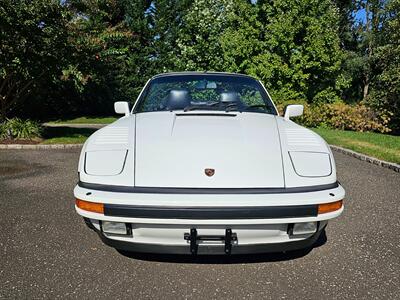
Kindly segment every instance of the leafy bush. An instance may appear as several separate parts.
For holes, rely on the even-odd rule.
[[[12,119],[8,119],[4,122],[0,124],[0,139],[27,139],[40,138],[42,130],[40,125],[36,122],[29,120],[22,120],[18,118],[14,118]]]
[[[327,88],[319,92],[315,95],[313,99],[313,103],[318,104],[330,103],[334,103],[340,101],[340,99],[335,91],[331,88]]]
[[[8,131],[5,125],[5,123],[0,123],[0,140],[5,139],[9,138],[8,137]]]
[[[304,105],[304,114],[296,119],[299,124],[309,127],[319,127],[335,129],[348,130],[363,132],[367,131],[385,133],[392,131],[388,126],[391,114],[386,111],[375,111],[369,107],[361,104],[353,105],[349,105],[342,102],[338,102],[327,104],[310,105],[303,101],[289,101],[278,105],[278,109],[283,115],[284,107],[289,104],[300,104]]]

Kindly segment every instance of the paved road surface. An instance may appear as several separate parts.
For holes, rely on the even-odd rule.
[[[58,297],[107,298],[169,298],[173,299],[194,298],[205,298],[328,299],[360,298],[400,299],[400,175],[396,172],[369,164],[341,154],[336,154],[340,180],[347,190],[346,209],[344,214],[327,227],[327,242],[308,253],[265,255],[245,257],[202,257],[194,259],[190,257],[138,255],[125,256],[102,244],[95,233],[90,231],[74,211],[73,188],[77,180],[76,168],[79,150],[19,151],[2,150],[0,156],[0,298],[54,298]]]

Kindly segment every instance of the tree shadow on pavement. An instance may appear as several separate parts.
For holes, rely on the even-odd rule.
[[[275,253],[240,255],[196,255],[198,256],[186,255],[160,254],[142,253],[117,250],[121,255],[129,258],[138,260],[160,262],[175,263],[198,264],[243,264],[250,263],[273,262],[292,260],[303,257],[310,253],[313,249],[324,245],[327,241],[326,233],[324,229],[319,238],[312,247],[294,251]]]

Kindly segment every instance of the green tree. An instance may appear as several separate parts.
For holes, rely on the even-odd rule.
[[[223,71],[226,65],[224,58],[221,42],[221,37],[227,24],[227,15],[230,8],[230,1],[222,0],[194,0],[191,5],[187,13],[183,16],[177,41],[178,48],[176,53],[177,57],[177,64],[176,68],[179,70],[202,70]]]
[[[258,6],[246,0],[233,0],[229,10],[227,13],[225,30],[223,32],[220,39],[225,63],[225,69],[226,71],[243,73],[257,75],[255,71],[257,67],[256,62],[254,58],[262,53],[263,49],[263,40],[260,39],[262,27],[263,24],[258,20]]]
[[[385,109],[391,112],[392,116],[390,126],[395,133],[400,133],[400,0],[390,0],[385,7],[385,18],[382,23],[380,30],[379,41],[379,45],[374,49],[372,74],[375,74],[371,83],[371,92],[367,99],[367,103],[380,110]]]
[[[344,84],[339,92],[339,96],[345,101],[349,103],[353,103],[358,101],[362,98],[363,82],[362,78],[363,74],[363,70],[365,62],[360,47],[361,33],[359,21],[357,17],[357,11],[359,10],[360,6],[357,1],[345,0],[335,0],[335,2],[339,12],[339,30],[340,44],[344,54],[341,69],[341,76],[344,80]]]
[[[149,10],[149,14],[151,18],[150,29],[152,38],[151,41],[152,54],[151,59],[154,64],[155,72],[159,73],[160,72],[174,71],[179,65],[176,55],[178,47],[178,39],[182,25],[184,16],[187,12],[191,2],[187,0],[154,0],[150,6]]]
[[[72,58],[69,62],[68,68],[64,69],[62,79],[66,84],[71,83],[65,88],[69,89],[73,86],[78,93],[78,101],[85,103],[85,107],[96,107],[97,113],[110,113],[114,101],[119,100],[132,101],[139,91],[150,71],[151,62],[150,58],[151,54],[151,37],[149,31],[149,19],[146,13],[150,5],[150,1],[125,1],[103,0],[96,1],[90,0],[71,0],[65,3],[73,13],[74,18],[69,24],[70,40],[74,49]]]
[[[357,9],[361,9],[365,10],[365,22],[361,22],[358,27],[361,32],[359,43],[360,45],[361,55],[363,59],[363,68],[362,72],[363,88],[363,99],[365,100],[369,93],[369,89],[373,74],[372,70],[373,66],[372,65],[374,58],[375,50],[378,45],[378,40],[381,35],[382,23],[384,20],[386,0],[359,0]]]
[[[126,12],[125,19],[128,27],[132,34],[132,39],[128,42],[130,42],[126,59],[123,60],[120,65],[120,77],[121,91],[125,90],[123,98],[124,98],[128,101],[134,101],[145,83],[150,76],[154,75],[155,71],[154,58],[153,37],[151,29],[151,19],[150,8],[153,1],[147,0],[124,0]]]
[[[290,99],[305,99],[311,102],[332,102],[338,100],[338,93],[346,81],[341,75],[340,67],[343,59],[343,52],[340,46],[338,31],[339,18],[336,6],[329,0],[318,1],[314,0],[307,1],[291,0],[276,0],[274,1],[256,1],[259,8],[259,19],[263,26],[261,37],[263,44],[262,52],[254,58],[256,66],[251,72],[263,80],[278,101]]]
[[[43,0],[33,1],[23,0],[19,1],[3,0],[0,4],[0,108],[0,120],[4,118],[18,106],[31,97],[33,93],[52,81],[61,71],[68,56],[68,46],[66,24],[68,20],[68,11],[56,0]]]

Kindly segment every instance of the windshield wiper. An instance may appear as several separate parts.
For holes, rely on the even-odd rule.
[[[226,104],[225,109],[226,112],[233,111],[237,111],[241,112],[242,110],[240,109],[239,111],[238,104],[237,102],[231,102],[233,103]]]
[[[251,105],[244,108],[245,112],[246,111],[250,109],[257,108],[263,108],[267,110],[268,111],[270,111],[270,106],[263,104],[259,104],[257,105]]]
[[[193,110],[206,110],[211,107],[214,107],[220,103],[219,101],[215,101],[210,103],[198,105],[194,104],[192,104],[184,108],[184,110],[185,112]]]
[[[202,106],[188,105],[190,106],[185,107],[183,111],[185,112],[195,110],[200,110],[205,108]]]
[[[210,106],[215,106],[221,103],[220,101],[215,101],[213,102],[208,103],[205,105]]]

